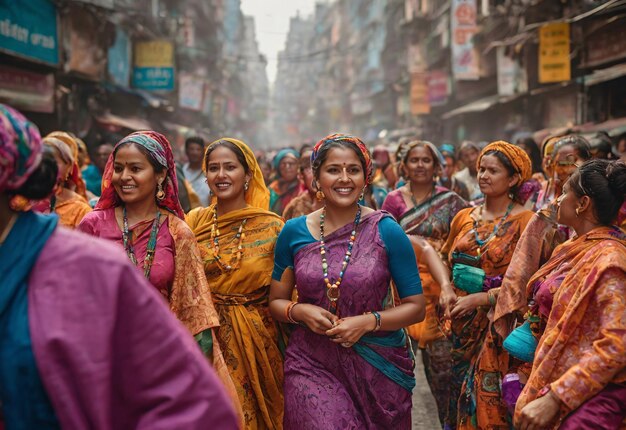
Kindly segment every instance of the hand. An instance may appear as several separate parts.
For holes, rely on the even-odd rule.
[[[451,318],[451,311],[455,305],[457,300],[457,296],[451,286],[445,287],[442,286],[441,291],[439,298],[439,304],[440,308],[444,310],[444,314],[446,318]]]
[[[525,406],[522,410],[516,428],[520,430],[540,430],[548,427],[558,415],[560,408],[560,402],[556,396],[550,391],[546,395],[534,400]]]
[[[327,330],[331,329],[339,318],[330,312],[320,307],[310,304],[301,303],[293,307],[292,312],[292,316],[296,321],[304,323],[310,330],[317,334],[325,335]]]
[[[335,323],[334,327],[326,331],[326,335],[330,337],[332,342],[341,344],[345,347],[349,347],[358,342],[361,337],[375,328],[376,324],[376,320],[374,315],[368,314],[351,317],[343,318]]]
[[[453,319],[465,317],[477,308],[483,304],[482,300],[482,296],[486,296],[486,293],[476,293],[461,297],[457,297],[456,302],[452,308],[451,312],[451,316]]]

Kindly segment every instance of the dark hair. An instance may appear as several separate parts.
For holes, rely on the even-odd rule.
[[[626,193],[626,164],[621,160],[613,161],[602,159],[594,159],[585,162],[569,179],[569,183],[571,188],[578,197],[589,196],[593,202],[594,213],[599,222],[604,225],[609,225],[613,223],[620,209],[623,204]]]
[[[202,137],[198,136],[192,136],[188,138],[187,138],[185,142],[185,150],[187,150],[188,149],[190,145],[195,144],[201,146],[204,150],[205,143],[204,139]]]
[[[554,145],[552,153],[554,157],[560,149],[565,146],[573,146],[580,157],[584,160],[590,160],[592,157],[590,146],[588,141],[582,135],[576,134],[568,134],[557,139]]]
[[[154,157],[145,147],[141,145],[131,141],[127,141],[117,146],[114,150],[113,155],[114,160],[118,151],[123,147],[133,145],[141,152],[144,154],[151,165],[154,169],[155,173],[159,174],[168,169],[161,165]]]
[[[532,137],[517,139],[516,146],[523,146],[531,151],[530,152],[529,157],[531,161],[532,165],[532,173],[543,173],[542,164],[542,157],[541,152],[538,146],[535,141]]]
[[[606,153],[609,158],[612,154],[612,142],[610,136],[604,131],[600,131],[589,137],[588,140],[591,149],[594,150]]]
[[[426,148],[431,155],[433,162],[434,166],[435,176],[437,176],[438,169],[442,167],[438,156],[431,147],[432,143],[429,145],[427,141],[418,140],[416,144],[414,141],[409,142],[407,145],[412,145],[410,144],[415,143],[415,145],[413,146],[407,151],[402,160],[403,164],[407,164],[406,163],[412,150],[416,148]]]
[[[319,179],[319,173],[321,167],[328,157],[329,149],[338,148],[348,148],[352,150],[357,154],[363,170],[364,177],[366,182],[368,181],[367,174],[367,162],[361,150],[352,142],[345,140],[336,140],[322,146],[319,150],[316,157],[311,166],[316,179]]]
[[[58,168],[52,148],[44,146],[41,161],[39,165],[31,174],[22,186],[15,190],[8,193],[14,195],[19,195],[31,200],[39,200],[45,198],[50,195],[57,181]]]
[[[223,146],[229,149],[236,155],[237,159],[243,167],[246,174],[250,174],[250,168],[241,149],[236,145],[229,141],[222,139],[212,143],[205,152],[203,164],[206,170],[210,154],[219,146]]]
[[[509,159],[506,155],[499,151],[495,150],[488,150],[483,156],[491,155],[497,158],[507,171],[510,177],[521,174],[517,171]],[[510,193],[515,196],[517,196],[519,188],[522,184],[521,177],[520,175],[520,181],[510,188]]]

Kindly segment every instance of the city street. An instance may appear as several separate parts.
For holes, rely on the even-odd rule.
[[[413,392],[412,430],[437,430],[441,429],[438,420],[436,403],[430,391],[424,372],[423,364],[420,356],[418,356],[416,362],[415,374],[416,380],[416,386]]]

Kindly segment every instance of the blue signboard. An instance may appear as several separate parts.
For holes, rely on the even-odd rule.
[[[30,0],[26,1],[0,0],[0,50],[53,65],[58,65],[59,61],[58,46],[56,6],[49,0]]]
[[[108,73],[112,82],[123,87],[128,87],[130,79],[130,40],[124,31],[117,27],[116,32],[116,37],[114,45],[109,48],[108,55]]]
[[[134,67],[132,85],[135,88],[151,91],[172,91],[174,88],[174,67]]]

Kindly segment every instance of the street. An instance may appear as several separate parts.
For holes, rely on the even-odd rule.
[[[413,394],[412,430],[437,430],[441,429],[438,420],[436,403],[430,391],[424,372],[423,364],[421,359],[421,355],[416,356],[416,366],[415,370],[416,384]]]

